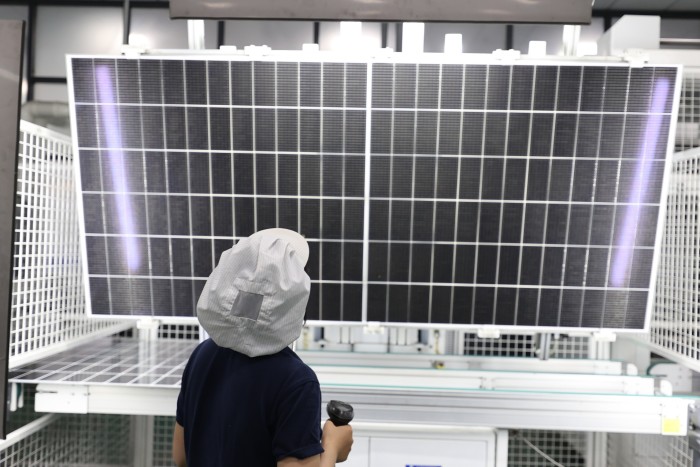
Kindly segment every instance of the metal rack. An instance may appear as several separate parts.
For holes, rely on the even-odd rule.
[[[700,371],[700,334],[698,326],[700,319],[700,148],[694,148],[674,155],[673,172],[668,204],[667,222],[657,285],[656,301],[651,330],[647,340],[655,351],[696,371]]]
[[[22,120],[20,126],[19,165],[17,185],[14,264],[10,335],[9,367],[13,368],[88,341],[96,337],[109,335],[130,328],[132,323],[116,320],[96,321],[87,319],[85,315],[82,270],[79,254],[79,242],[72,158],[72,145],[69,137]]]

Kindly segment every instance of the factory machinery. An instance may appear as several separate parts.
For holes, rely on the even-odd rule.
[[[698,265],[697,231],[683,226],[697,220],[698,154],[672,155],[683,73],[678,66],[639,62],[639,56],[568,58],[497,52],[489,55],[405,54],[384,50],[369,54],[333,54],[316,51],[275,52],[261,46],[238,51],[129,51],[123,56],[68,57],[73,133],[71,140],[22,122],[10,367],[11,409],[21,409],[26,388],[36,387],[33,410],[50,413],[134,415],[132,465],[152,465],[155,420],[174,415],[181,375],[189,355],[204,335],[193,318],[197,296],[222,251],[259,229],[278,226],[301,231],[310,243],[312,291],[305,328],[294,347],[319,376],[324,401],[341,400],[354,405],[355,445],[347,466],[507,466],[510,447],[526,429],[585,433],[587,456],[584,465],[605,465],[606,433],[687,436],[696,399],[674,393],[671,382],[610,355],[613,342],[647,333],[670,284],[676,268]],[[661,246],[668,212],[668,227],[689,251],[682,263]],[[4,442],[5,456],[23,437],[53,421],[47,414]],[[684,306],[697,307],[697,277],[688,277],[691,289]],[[562,466],[536,446],[540,458]]]

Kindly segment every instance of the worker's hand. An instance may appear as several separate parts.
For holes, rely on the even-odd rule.
[[[340,426],[335,426],[329,419],[324,423],[322,438],[322,443],[324,450],[336,453],[336,463],[344,462],[348,458],[353,442],[352,428],[350,425]]]

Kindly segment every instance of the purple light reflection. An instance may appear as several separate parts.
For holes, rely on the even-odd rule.
[[[638,161],[635,173],[634,184],[629,197],[629,205],[625,211],[622,229],[617,242],[618,250],[614,258],[611,273],[611,284],[615,287],[623,287],[626,283],[629,276],[633,251],[641,210],[641,203],[648,186],[652,163],[654,159],[654,151],[657,146],[663,118],[663,114],[668,96],[669,84],[668,79],[659,79],[655,84],[651,109],[651,114],[647,122],[641,156]]]
[[[119,227],[127,258],[127,264],[130,271],[136,270],[140,265],[141,259],[138,245],[134,236],[136,232],[134,225],[134,216],[132,206],[127,194],[129,191],[125,169],[124,156],[122,150],[121,132],[114,95],[112,89],[112,81],[109,68],[105,66],[97,66],[95,70],[96,75],[98,95],[102,120],[102,124],[106,138],[107,151],[110,171],[114,188],[116,192],[116,203],[119,220]]]

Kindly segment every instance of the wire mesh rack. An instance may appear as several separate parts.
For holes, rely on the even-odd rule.
[[[668,198],[667,217],[656,291],[655,307],[650,334],[644,338],[653,346],[654,350],[697,371],[700,371],[700,162],[700,148],[696,148],[674,155],[672,180]]]
[[[505,334],[496,339],[488,339],[480,338],[477,334],[467,333],[464,337],[464,355],[504,357],[537,357],[536,335],[530,334]],[[552,340],[550,357],[555,358],[580,359],[589,358],[590,337],[585,336],[559,336]]]
[[[674,155],[667,205],[666,223],[657,280],[655,304],[650,333],[637,338],[648,343],[654,351],[695,371],[700,371],[700,150],[700,68],[685,67],[676,138],[676,150],[681,151]],[[687,438],[629,434],[609,434],[607,446],[608,465],[618,467],[692,467],[692,457]]]
[[[154,418],[153,449],[153,458],[152,465],[156,467],[172,466],[172,456],[171,452],[173,427],[175,422],[175,417],[163,417],[159,416]]]
[[[108,335],[130,327],[130,322],[111,320],[99,321],[86,319],[79,245],[79,236],[73,172],[72,148],[70,138],[22,120],[20,127],[20,139],[16,204],[15,245],[13,260],[13,285],[11,317],[9,363],[10,369],[101,335]]]
[[[116,415],[93,415],[77,415],[45,416],[50,418],[41,429],[6,448],[0,450],[0,464],[11,466],[37,465],[106,466],[123,466],[132,465],[132,446],[130,436],[132,429],[132,417]],[[587,450],[590,434],[579,432],[562,432],[543,430],[511,430],[509,434],[508,467],[550,467],[554,466],[581,467],[593,464],[587,463]],[[686,438],[627,434],[608,434],[606,465],[610,467],[691,467],[692,463]],[[154,417],[152,465],[158,467],[171,466],[171,445],[174,417]]]
[[[700,68],[690,67],[684,68],[683,84],[681,90],[681,98],[679,108],[678,122],[676,132],[676,151],[683,151],[700,146]]]
[[[174,339],[195,340],[199,340],[200,335],[199,326],[195,325],[169,324],[161,324],[158,329],[158,339]]]
[[[0,442],[0,466],[104,466],[118,467],[133,465],[130,457],[131,433],[131,417],[119,415],[46,415],[28,425],[25,435],[15,440],[8,436],[8,440]]]
[[[576,432],[562,432],[543,430],[511,430],[509,434],[508,453],[508,467],[549,467],[553,466],[586,467],[586,449],[588,442],[588,434]]]
[[[95,385],[160,387],[179,388],[182,374],[188,359],[197,343],[190,340],[159,340],[157,347],[134,339],[102,338],[75,349],[57,354],[48,360],[28,365],[11,373],[10,382],[20,381],[24,383],[87,384]]]
[[[6,413],[7,433],[12,432],[43,416],[45,414],[34,412],[34,404],[36,389],[35,385],[18,385],[18,389],[23,393],[21,397],[23,404],[14,411],[7,411]]]
[[[608,460],[608,466],[613,467],[692,467],[693,463],[691,451],[689,449],[687,437],[668,437],[656,435],[624,434],[609,434],[607,446]]]

